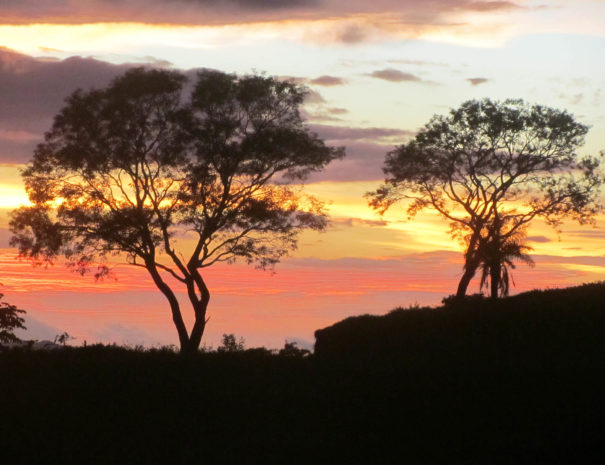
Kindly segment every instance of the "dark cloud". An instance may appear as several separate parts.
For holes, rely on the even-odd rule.
[[[411,65],[418,66],[433,66],[444,67],[448,67],[451,65],[444,63],[436,62],[420,60],[400,59],[394,60],[388,60],[388,63],[397,64]]]
[[[545,236],[528,236],[527,239],[529,242],[540,243],[545,243],[552,242],[552,239],[549,238]]]
[[[95,21],[137,21],[161,23],[167,20],[189,24],[193,18],[200,20],[205,14],[210,22],[225,18],[225,13],[245,12],[266,14],[270,12],[280,12],[292,10],[307,10],[315,8],[320,0],[128,0],[12,0],[3,0],[2,5],[5,22],[32,22],[41,21],[55,23],[81,23]],[[162,22],[162,14],[165,18]]]
[[[507,1],[455,0],[375,0],[371,2],[363,0],[84,0],[2,0],[2,22],[6,24],[50,23],[63,24],[78,24],[100,22],[141,22],[161,24],[228,24],[289,19],[311,20],[340,17],[357,17],[364,14],[390,14],[389,22],[398,19],[402,24],[424,25],[437,24],[442,25],[447,23],[443,18],[449,14],[467,11],[490,13],[521,8],[517,4]],[[369,29],[357,24],[346,26],[335,33],[341,42],[356,43],[366,39]]]
[[[367,75],[375,78],[392,82],[418,82],[422,81],[419,77],[409,73],[403,72],[399,70],[392,68],[386,68],[381,70],[377,70]]]
[[[339,141],[339,145],[346,145],[346,156],[341,160],[335,161],[329,164],[323,171],[313,174],[309,180],[313,182],[326,181],[353,181],[384,180],[384,175],[382,169],[386,153],[393,149],[393,145],[385,145],[360,141]]]
[[[115,77],[125,71],[130,65],[115,65],[89,58],[73,57],[62,61],[38,59],[23,55],[4,48],[0,48],[0,163],[20,163],[28,161],[36,144],[42,139],[42,135],[51,125],[53,117],[63,105],[64,99],[76,89],[105,86]]]
[[[317,78],[313,79],[309,81],[311,84],[325,86],[337,86],[345,84],[347,81],[342,78],[328,75],[324,75]]]
[[[314,90],[308,89],[307,94],[305,99],[305,103],[314,105],[321,104],[325,103],[326,101],[323,97],[319,92]]]
[[[194,0],[194,3],[198,3],[202,5],[215,6],[220,6],[231,3],[241,8],[248,9],[276,9],[274,8],[282,9],[286,9],[304,6],[305,7],[315,7],[319,2],[319,0]]]
[[[159,59],[155,57],[150,56],[146,56],[141,58],[141,63],[149,65],[160,68],[169,68],[173,66],[173,63],[167,60],[163,59]]]
[[[63,106],[65,98],[78,88],[105,87],[112,79],[129,69],[133,64],[115,65],[90,58],[74,57],[63,60],[48,60],[32,58],[0,47],[0,163],[25,163],[31,158],[35,145],[42,140],[43,133],[50,128],[54,116]],[[350,180],[383,179],[381,168],[385,153],[411,135],[411,131],[388,128],[356,128],[316,124],[310,128],[333,145],[346,145],[348,156],[343,160],[331,164],[326,171],[315,175],[318,180]],[[325,117],[336,120],[338,115],[346,113],[347,109],[323,107],[324,99],[317,91],[311,91],[308,102],[318,107]],[[0,230],[0,243],[6,244],[6,234]],[[192,69],[188,74],[196,72]]]
[[[302,111],[301,113],[305,120],[316,122],[314,123],[321,122],[325,123],[328,122],[333,123],[337,122],[341,122],[344,120],[326,110],[322,109],[321,111],[316,112]]]
[[[567,235],[575,237],[579,237],[598,240],[605,239],[605,230],[601,229],[587,229],[583,230],[564,230],[562,235]]]
[[[166,67],[171,65],[166,61],[148,57],[138,62],[117,65],[87,57],[71,57],[64,60],[60,60],[30,57],[5,48],[0,47],[0,163],[26,163],[30,158],[37,143],[42,141],[44,132],[50,128],[53,118],[63,106],[66,98],[78,89],[104,88],[116,77],[133,67],[141,66]],[[198,70],[194,69],[184,72],[191,78]]]
[[[467,78],[466,81],[468,81],[471,85],[475,86],[483,84],[488,82],[490,80],[489,79],[481,77],[476,77],[478,78]]]
[[[345,146],[347,155],[344,159],[333,162],[321,172],[313,175],[312,181],[346,181],[379,180],[385,179],[382,169],[386,153],[392,150],[395,146],[405,142],[409,138],[415,133],[405,129],[383,128],[370,127],[366,128],[313,124],[310,129],[315,132],[330,145]]]
[[[603,267],[605,272],[605,256],[577,256],[567,257],[547,255],[535,255],[533,257],[538,264],[545,263],[580,265],[586,265],[590,266]]]
[[[403,129],[385,128],[371,127],[367,128],[321,125],[311,125],[313,131],[317,132],[320,137],[329,141],[350,141],[369,140],[374,141],[398,139],[396,142],[401,143],[402,139],[413,135],[414,132]]]
[[[279,76],[274,76],[278,79],[292,83],[300,85],[303,85],[308,83],[308,79],[303,77],[286,75],[277,75]]]
[[[353,44],[359,43],[364,41],[368,35],[368,29],[359,25],[353,24],[345,26],[345,27],[337,33],[336,38],[338,42]]]
[[[478,1],[474,2],[468,3],[466,7],[470,10],[474,11],[485,12],[498,11],[518,9],[522,7],[512,2],[506,1],[492,1],[482,2]]]

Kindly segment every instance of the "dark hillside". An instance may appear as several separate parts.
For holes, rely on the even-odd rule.
[[[123,464],[306,464],[512,464],[601,463],[605,427],[605,284],[597,284],[568,289],[528,293],[497,302],[472,300],[463,306],[432,309],[398,310],[382,317],[358,316],[317,332],[317,353],[310,357],[276,355],[260,349],[233,353],[202,353],[185,357],[166,351],[138,351],[99,346],[49,351],[11,350],[0,354],[0,463]]]
[[[413,309],[398,309],[384,316],[353,317],[316,332],[315,358],[318,366],[335,367],[343,377],[334,376],[341,395],[333,397],[339,405],[341,428],[356,424],[359,430],[375,435],[376,448],[392,451],[403,447],[413,463],[546,463],[597,463],[596,458],[604,456],[605,412],[605,283],[597,283],[566,289],[530,292],[494,302],[487,299],[471,298],[462,305]]]
[[[508,363],[515,365],[527,357],[546,357],[581,358],[581,353],[597,355],[605,339],[605,283],[596,283],[571,288],[528,292],[496,301],[475,296],[460,304],[450,304],[435,308],[397,309],[384,316],[366,315],[348,318],[327,328],[316,331],[315,354],[321,358],[353,359],[358,364],[361,360],[391,358],[427,361],[431,358],[469,357],[496,358],[498,363]]]

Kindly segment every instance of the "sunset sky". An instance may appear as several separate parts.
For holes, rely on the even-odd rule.
[[[303,234],[295,254],[278,265],[274,274],[239,265],[208,268],[206,276],[212,293],[205,343],[215,346],[224,332],[244,337],[250,346],[282,347],[285,339],[313,344],[313,331],[351,315],[384,312],[414,303],[432,305],[454,292],[462,267],[461,245],[449,238],[446,224],[435,215],[424,214],[409,223],[402,208],[395,208],[382,219],[368,207],[362,195],[380,185],[384,155],[396,145],[405,143],[435,114],[441,114],[471,98],[516,98],[567,110],[591,128],[581,153],[596,154],[605,148],[605,0],[519,0],[515,1],[439,0],[1,0],[0,5],[0,284],[6,300],[28,311],[26,338],[47,339],[65,331],[76,337],[75,343],[98,341],[148,345],[178,343],[167,304],[144,271],[117,264],[114,278],[98,283],[67,271],[61,263],[44,270],[16,260],[16,251],[9,248],[8,211],[28,201],[19,174],[68,94],[78,88],[102,87],[130,67],[143,65],[188,71],[203,67],[238,73],[261,72],[306,84],[311,91],[303,111],[310,127],[330,144],[347,146],[347,157],[310,179],[308,191],[328,202],[333,221],[327,232]],[[605,219],[597,220],[598,229],[566,222],[560,234],[537,222],[529,232],[536,265],[532,270],[521,264],[513,273],[517,292],[534,288],[559,287],[605,279]]]

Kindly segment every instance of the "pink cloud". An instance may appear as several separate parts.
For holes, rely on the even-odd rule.
[[[377,70],[367,75],[375,78],[392,82],[420,82],[421,80],[418,76],[392,68],[385,68],[387,69]]]
[[[490,79],[479,77],[475,78],[467,78],[466,81],[467,81],[473,86],[477,86],[488,82],[489,80]]]
[[[347,82],[342,78],[328,75],[324,75],[314,79],[311,79],[309,82],[312,84],[324,86],[337,86],[345,84]]]

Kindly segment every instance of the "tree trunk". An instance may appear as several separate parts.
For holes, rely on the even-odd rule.
[[[189,339],[189,350],[196,351],[199,349],[207,321],[206,315],[208,306],[210,299],[210,292],[198,270],[193,263],[188,266],[191,278],[187,284],[188,296],[194,310],[195,320]],[[196,287],[199,292],[199,297],[196,291]]]
[[[178,300],[172,290],[163,280],[154,263],[147,263],[146,267],[158,289],[165,295],[170,305],[173,321],[177,330],[181,351],[189,347],[190,341],[185,324],[182,317]]]
[[[456,295],[456,300],[462,300],[466,295],[467,290],[470,283],[476,272],[476,267],[467,264],[464,269],[464,272],[459,282]]]
[[[472,237],[470,238],[467,250],[465,254],[465,259],[464,272],[459,282],[455,298],[456,300],[460,300],[465,297],[469,285],[474,276],[479,265],[479,262],[476,257],[478,244],[480,239],[480,228],[476,228],[473,232]]]
[[[201,343],[207,321],[206,316],[207,307],[209,302],[209,293],[207,300],[203,297],[198,302],[195,309],[195,320],[194,325],[192,329],[189,342],[192,347],[192,351],[197,351]]]
[[[501,276],[500,269],[501,271],[500,263],[492,263],[490,266],[490,277],[491,299],[497,299],[499,291]]]
[[[467,252],[466,257],[467,257],[466,262],[464,266],[464,272],[459,282],[456,295],[456,300],[461,300],[466,296],[467,290],[470,283],[475,275],[476,271],[479,266],[479,260],[477,260],[475,251],[471,252],[473,253]]]
[[[190,339],[188,339],[185,343],[185,344],[181,343],[180,348],[180,353],[183,354],[194,354],[198,351],[199,347],[199,343],[195,343]]]

